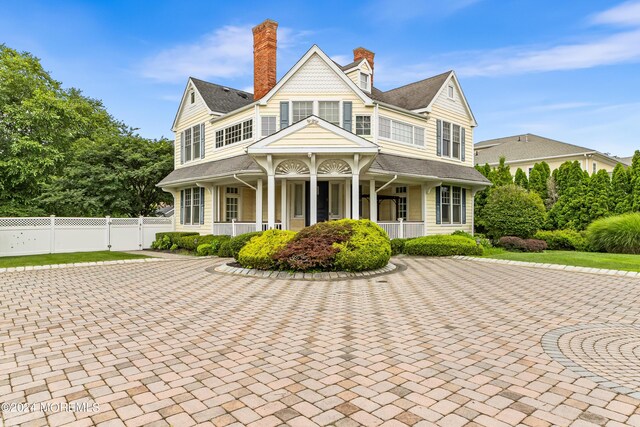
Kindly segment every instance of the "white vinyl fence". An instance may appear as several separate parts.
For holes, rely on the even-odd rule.
[[[155,232],[174,231],[173,218],[167,217],[112,218],[108,217],[88,218],[52,217],[0,218],[0,256],[7,256],[87,251],[98,251],[109,250],[118,251],[147,249],[155,239]]]

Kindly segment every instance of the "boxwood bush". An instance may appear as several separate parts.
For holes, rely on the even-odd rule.
[[[546,231],[540,230],[534,236],[534,238],[540,240],[544,240],[547,244],[548,249],[555,250],[572,250],[583,251],[587,249],[587,242],[583,233],[573,230],[560,230]]]
[[[229,242],[230,255],[234,257],[238,262],[238,255],[240,251],[254,236],[259,236],[264,232],[260,231],[255,231],[257,232],[252,232],[241,234],[232,238]]]
[[[474,255],[483,255],[483,247],[477,244],[475,240],[464,236],[455,235],[433,235],[413,239],[406,241],[404,245],[404,253],[409,255],[432,256]]]
[[[190,236],[199,235],[199,233],[195,232],[159,232],[155,234],[156,241],[162,241],[165,235],[169,238],[170,245],[177,244],[179,239],[186,236]]]
[[[514,236],[522,238],[529,238],[542,227],[545,220],[546,211],[542,200],[538,194],[526,190],[516,185],[506,185],[491,189],[485,206],[482,211],[482,221],[490,238],[497,239],[503,236]]]
[[[386,266],[391,256],[391,249],[389,237],[385,231],[377,224],[369,220],[351,220],[345,219],[335,222],[340,223],[350,224],[352,228],[352,234],[348,240],[334,244],[339,250],[335,259],[335,267],[337,270],[353,272],[378,269]]]
[[[589,225],[586,231],[588,244],[590,248],[596,251],[615,253],[619,253],[640,254],[640,212],[604,218],[595,221]]]
[[[291,231],[272,229],[264,232],[260,235],[254,236],[249,240],[247,244],[242,247],[238,254],[237,260],[243,267],[264,270],[271,269],[275,267],[274,255],[280,250],[285,247],[287,243],[295,237],[296,233]]]
[[[514,236],[502,236],[498,242],[498,246],[502,247],[508,251],[531,252],[541,252],[547,249],[547,244],[544,240],[532,239],[522,239],[518,237]]]
[[[202,244],[210,244],[214,242],[218,242],[230,239],[230,237],[226,235],[190,235],[179,238],[177,243],[180,248],[185,249],[191,251],[196,251],[198,247]]]
[[[222,257],[228,258],[232,258],[233,254],[231,250],[231,246],[230,244],[231,240],[226,240],[221,242],[220,247],[219,247],[217,252],[217,256]]]

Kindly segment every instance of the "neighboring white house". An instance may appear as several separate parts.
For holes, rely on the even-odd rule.
[[[354,62],[345,66],[335,63],[317,46],[313,45],[280,80],[276,81],[276,22],[268,20],[254,28],[254,94],[190,78],[187,83],[172,129],[176,136],[175,170],[157,185],[174,195],[176,212],[176,230],[195,230],[203,234],[234,234],[270,228],[300,229],[315,222],[344,218],[368,218],[379,223],[392,237],[447,233],[457,230],[472,231],[474,193],[490,184],[473,166],[473,131],[476,123],[456,76],[452,71],[384,92],[374,86],[374,54],[363,48],[354,49]]]

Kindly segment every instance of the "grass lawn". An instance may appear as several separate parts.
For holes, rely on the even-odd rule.
[[[495,248],[485,252],[484,257],[488,258],[503,259],[518,261],[568,265],[586,267],[631,271],[640,271],[640,255],[600,253],[590,252],[568,251],[555,251],[549,250],[539,253],[508,252],[503,249]]]
[[[47,254],[22,256],[0,257],[0,268],[4,268],[24,266],[30,266],[87,262],[108,261],[129,259],[148,258],[144,255],[132,254],[122,252],[100,251],[95,252],[81,252],[69,253]]]

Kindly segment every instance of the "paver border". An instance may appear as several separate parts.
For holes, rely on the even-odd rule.
[[[560,338],[567,333],[591,329],[601,329],[621,326],[628,327],[640,330],[640,326],[631,324],[577,324],[579,325],[566,326],[552,330],[544,334],[541,339],[541,344],[546,354],[550,356],[555,361],[577,374],[594,382],[603,387],[611,390],[617,393],[624,394],[640,400],[640,391],[635,390],[621,385],[609,379],[596,374],[587,369],[566,356],[559,346]]]
[[[136,259],[131,259],[107,261],[84,262],[80,263],[69,263],[45,265],[25,266],[12,267],[0,268],[0,273],[4,273],[28,271],[41,270],[59,269],[94,266],[110,265],[129,264],[165,261],[171,260],[169,259],[148,257],[150,258]]]
[[[230,266],[227,262],[212,268],[206,269],[207,271],[226,274],[239,275],[260,278],[267,278],[279,280],[294,280],[317,281],[331,281],[370,278],[388,274],[399,270],[397,265],[390,262],[384,267],[376,270],[357,272],[330,272],[310,273],[296,272],[294,273],[286,271],[250,269]]]
[[[640,272],[619,270],[603,269],[557,264],[541,263],[521,261],[507,260],[491,258],[484,258],[468,256],[453,256],[450,258],[480,262],[513,265],[528,267],[541,268],[574,272],[605,275],[622,277],[640,278]]]

